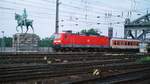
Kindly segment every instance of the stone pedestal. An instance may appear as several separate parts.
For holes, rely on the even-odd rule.
[[[40,39],[40,37],[38,35],[29,33],[18,33],[14,35],[13,36],[13,47],[15,47],[17,51],[31,51],[31,52],[39,50],[38,49],[38,43]]]

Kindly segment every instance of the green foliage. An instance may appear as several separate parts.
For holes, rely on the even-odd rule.
[[[81,30],[82,35],[83,34],[87,34],[87,30],[83,29],[85,30]]]
[[[88,34],[93,35],[99,35],[97,30],[93,29],[89,29],[88,32]]]
[[[92,29],[87,30],[83,29],[85,30],[81,30],[81,34],[92,35],[100,35],[96,29],[90,28]]]
[[[12,37],[4,37],[4,39],[2,38],[0,38],[0,47],[2,47],[2,45],[6,47],[12,47],[12,39],[13,41]],[[2,43],[2,41],[3,41],[3,42]]]
[[[139,63],[150,63],[150,56],[147,56],[142,58],[136,61]]]
[[[39,47],[52,47],[53,45],[53,40],[49,38],[43,38],[45,39],[41,39],[38,44]]]

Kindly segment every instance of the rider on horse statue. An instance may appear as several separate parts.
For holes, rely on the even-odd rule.
[[[25,26],[26,24],[27,18],[28,16],[26,10],[25,8],[22,15]]]

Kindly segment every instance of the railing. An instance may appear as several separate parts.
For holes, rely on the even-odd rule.
[[[36,47],[36,50],[35,47],[32,51],[32,49],[21,50],[15,47],[0,47],[0,53],[3,52],[48,52],[46,53],[51,52],[52,52],[52,48],[50,47]]]

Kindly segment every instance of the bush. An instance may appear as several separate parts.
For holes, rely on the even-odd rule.
[[[142,58],[136,61],[139,63],[150,63],[150,56],[147,56]]]
[[[43,38],[45,39],[41,39],[38,44],[39,47],[52,47],[53,45],[53,40],[49,38]]]

